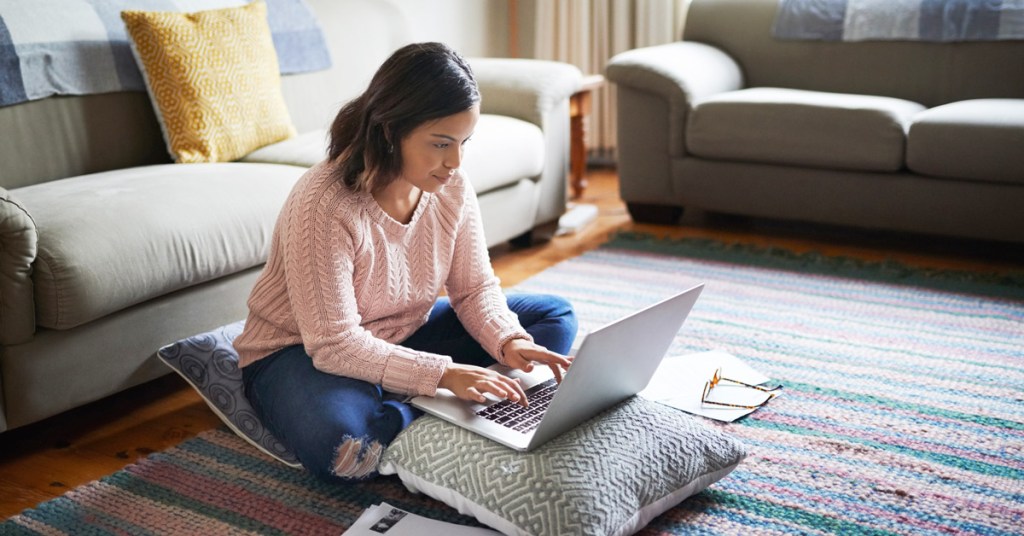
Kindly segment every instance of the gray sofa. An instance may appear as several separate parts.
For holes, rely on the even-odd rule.
[[[53,97],[0,108],[0,304],[0,431],[16,428],[153,379],[171,371],[154,357],[157,348],[245,317],[247,295],[265,260],[276,214],[290,188],[307,167],[323,158],[327,127],[338,107],[364,89],[376,67],[411,35],[399,9],[382,0],[307,0],[325,33],[333,60],[330,70],[285,76],[281,86],[299,136],[259,150],[238,162],[215,164],[172,164],[147,94],[132,92]],[[512,239],[527,240],[535,229],[553,224],[565,210],[569,144],[569,96],[580,87],[581,73],[573,66],[546,61],[470,58],[483,93],[482,116],[463,165],[478,192],[489,246]]]
[[[778,0],[692,0],[682,41],[624,52],[610,60],[606,73],[617,89],[620,192],[634,220],[675,223],[684,207],[734,214],[1010,242],[1024,242],[1024,41],[961,42],[875,41],[840,42],[773,39],[772,31]]]

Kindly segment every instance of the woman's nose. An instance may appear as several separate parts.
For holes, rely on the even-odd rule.
[[[450,170],[454,170],[461,166],[462,152],[462,147],[457,147],[452,150],[448,151],[444,160],[444,166]]]

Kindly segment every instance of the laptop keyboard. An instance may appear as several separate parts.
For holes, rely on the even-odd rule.
[[[504,400],[480,410],[475,414],[522,433],[530,432],[537,427],[557,388],[556,380],[552,378],[544,382],[538,384],[525,391],[529,403],[529,407],[524,407],[517,403],[509,400]]]

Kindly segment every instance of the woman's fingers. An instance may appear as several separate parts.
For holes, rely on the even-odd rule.
[[[526,366],[516,367],[529,373],[532,369],[532,362],[540,363],[548,366],[553,372],[558,382],[560,382],[562,377],[562,371],[571,365],[572,359],[542,348],[538,350],[530,350],[522,352],[517,358]]]
[[[458,377],[449,382],[443,376],[442,383],[461,398],[482,403],[486,402],[485,394],[490,394],[501,399],[508,399],[526,406],[526,396],[519,381],[503,375],[495,371],[473,366],[461,365],[450,365],[449,371]]]
[[[514,402],[520,403],[521,405],[526,406],[527,404],[527,397],[519,381],[502,375],[498,375],[500,379],[498,388],[505,394],[495,394],[501,398],[506,398]]]
[[[563,379],[563,371],[561,365],[553,364],[548,366],[553,373],[557,383],[561,383]]]
[[[571,358],[550,351],[545,349],[543,352],[539,352],[540,356],[533,360],[547,364],[550,366],[557,365],[564,368],[568,368],[571,364]]]
[[[479,403],[483,403],[487,401],[484,395],[474,387],[468,387],[465,391],[465,399],[473,400]]]

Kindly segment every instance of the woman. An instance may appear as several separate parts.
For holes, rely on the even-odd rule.
[[[436,42],[401,47],[379,69],[365,92],[342,108],[332,124],[328,158],[308,171],[295,186],[276,223],[269,259],[251,294],[244,332],[233,342],[239,353],[247,397],[264,425],[297,456],[307,470],[330,482],[353,482],[373,476],[384,447],[419,414],[401,400],[407,395],[434,395],[438,388],[446,388],[462,399],[483,402],[487,394],[525,404],[527,399],[519,383],[484,367],[495,361],[528,372],[536,363],[551,367],[559,379],[578,326],[571,305],[561,298],[544,295],[516,295],[506,298],[491,268],[475,193],[459,168],[464,148],[479,118],[479,92],[468,63],[451,49]]]

